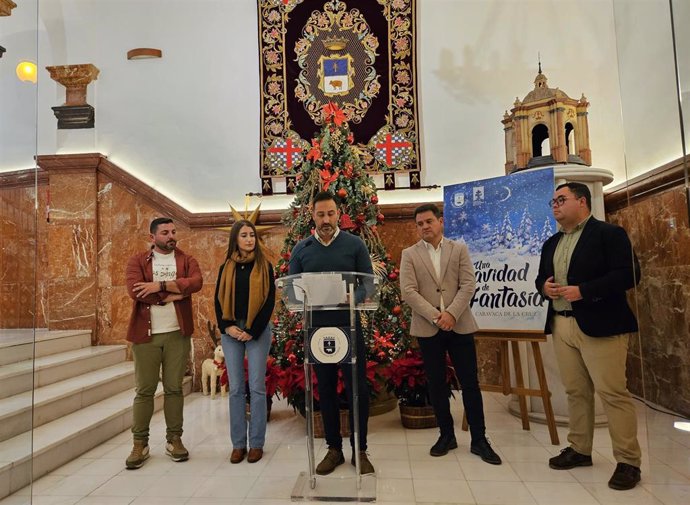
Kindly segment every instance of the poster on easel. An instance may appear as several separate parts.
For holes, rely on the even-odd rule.
[[[444,187],[444,237],[467,243],[474,266],[477,287],[470,306],[481,330],[507,330],[543,331],[548,305],[535,288],[542,245],[557,229],[549,204],[554,188],[554,168],[549,168],[447,186]]]

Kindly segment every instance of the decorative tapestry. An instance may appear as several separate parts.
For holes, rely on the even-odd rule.
[[[293,192],[305,151],[322,126],[322,107],[330,102],[337,104],[344,112],[354,137],[352,141],[371,174],[383,174],[384,189],[395,189],[397,174],[408,174],[410,188],[420,188],[419,139],[417,109],[415,0],[258,0],[261,73],[261,118],[260,173],[262,180],[262,195],[274,194],[274,183],[284,182],[287,194]]]

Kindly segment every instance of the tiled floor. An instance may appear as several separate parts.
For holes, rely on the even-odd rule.
[[[610,490],[606,484],[614,468],[608,434],[605,428],[597,429],[595,438],[594,467],[564,471],[549,470],[546,460],[561,449],[551,445],[546,427],[533,423],[531,431],[522,431],[520,421],[506,411],[507,398],[496,394],[484,394],[489,439],[505,461],[501,466],[488,465],[469,453],[468,435],[456,428],[460,447],[442,458],[433,458],[427,453],[437,436],[436,430],[406,430],[401,426],[397,410],[370,419],[369,453],[377,471],[377,501],[389,503],[433,503],[514,505],[529,504],[549,505],[642,504],[687,505],[690,501],[690,434],[672,428],[673,418],[638,405],[640,442],[643,446],[642,484],[632,491],[622,492]],[[184,441],[192,455],[188,462],[174,463],[163,454],[164,422],[161,413],[155,414],[152,425],[152,456],[140,470],[124,470],[124,461],[130,450],[130,434],[126,432],[35,482],[32,490],[26,489],[1,501],[0,505],[34,504],[39,505],[113,505],[252,504],[273,505],[290,503],[290,493],[300,471],[306,469],[305,422],[282,402],[275,403],[263,459],[255,464],[230,465],[227,404],[224,398],[210,399],[195,393],[186,399]],[[335,476],[352,472],[352,467],[347,463],[336,471]],[[558,428],[562,443],[567,435],[565,429]],[[322,441],[317,440],[318,454],[323,453]]]

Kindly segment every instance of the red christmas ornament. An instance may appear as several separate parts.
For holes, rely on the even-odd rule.
[[[287,261],[288,260],[290,259],[291,254],[290,252],[286,252],[281,255],[283,259]]]
[[[401,306],[399,305],[397,305],[392,308],[392,313],[397,316],[401,314],[402,310]]]
[[[352,221],[349,215],[347,214],[342,214],[340,218],[340,228],[343,229],[347,230],[354,229],[357,227]]]
[[[280,270],[283,273],[287,272],[289,267],[287,263],[285,263],[281,265]]]
[[[373,195],[370,200],[372,204],[377,204],[379,200],[377,195]]]
[[[385,216],[381,213],[380,212],[377,216],[377,218],[378,222],[383,223]]]
[[[349,132],[347,136],[347,140],[349,144],[353,144],[354,140],[354,136],[352,132]]]
[[[295,364],[295,363],[297,360],[296,356],[294,354],[290,354],[289,356],[288,354],[288,360],[291,364]]]
[[[341,188],[337,191],[337,195],[342,199],[346,198],[347,194],[347,190],[343,188]]]
[[[362,223],[364,223],[365,219],[365,215],[363,213],[359,213],[356,218],[357,222]]]
[[[395,280],[398,278],[398,274],[394,272],[391,272],[388,276],[389,279],[394,281]]]

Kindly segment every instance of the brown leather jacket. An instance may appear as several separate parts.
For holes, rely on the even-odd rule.
[[[165,292],[154,293],[139,299],[133,291],[134,284],[138,282],[153,282],[152,260],[154,252],[151,250],[133,255],[128,262],[126,272],[126,283],[129,296],[134,300],[127,336],[127,340],[134,343],[142,343],[152,341],[151,328],[150,305],[155,304],[163,304],[162,300],[167,297],[169,293]],[[183,300],[173,302],[182,334],[186,336],[191,336],[194,330],[191,294],[200,290],[203,284],[202,275],[197,261],[191,256],[176,247],[175,257],[177,272],[176,284],[183,295],[187,295]]]

